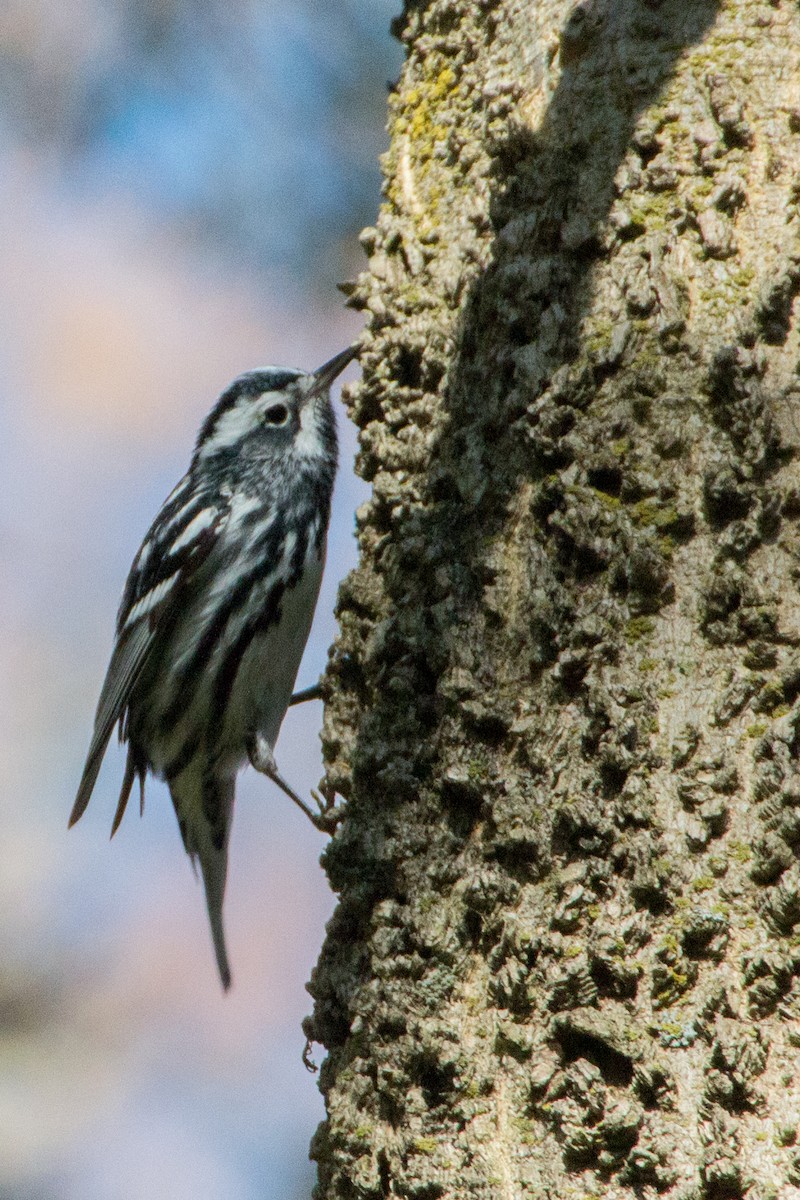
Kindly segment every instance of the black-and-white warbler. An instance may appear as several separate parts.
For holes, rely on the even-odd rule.
[[[201,868],[218,968],[225,989],[231,984],[222,917],[236,774],[248,760],[283,789],[317,824],[324,826],[324,810],[316,815],[279,775],[273,754],[312,621],[322,574],[337,451],[335,421],[329,394],[330,384],[358,352],[350,347],[312,373],[269,367],[242,375],[224,392],[201,428],[189,470],[167,498],[134,559],[118,613],[115,644],[98,704],[93,737],[69,824],[75,824],[87,807],[113,727],[119,722],[121,740],[128,743],[127,763],[111,836],[121,821],[136,776],[142,796],[148,770],[168,783],[186,852]]]

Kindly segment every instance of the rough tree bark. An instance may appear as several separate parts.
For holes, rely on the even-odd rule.
[[[324,741],[330,781],[347,800],[346,816],[324,859],[339,901],[311,987],[316,1004],[306,1032],[329,1050],[320,1076],[329,1114],[315,1138],[320,1198],[435,1197],[800,1197],[800,775],[800,484],[797,455],[800,144],[800,12],[793,0],[584,0],[409,0],[399,24],[409,54],[391,109],[384,210],[363,239],[370,262],[352,297],[368,313],[362,380],[349,401],[361,432],[360,469],[374,493],[358,516],[361,561],[339,596],[340,633],[328,670]]]

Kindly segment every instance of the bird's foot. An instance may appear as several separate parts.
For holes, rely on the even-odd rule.
[[[311,795],[317,807],[317,811],[311,808],[295,791],[281,775],[277,767],[272,749],[267,741],[262,735],[257,733],[252,737],[248,750],[249,759],[255,769],[269,778],[302,810],[314,826],[322,832],[333,833],[338,825],[341,813],[335,808],[335,793],[332,789],[320,787],[321,795],[312,790]]]
[[[316,827],[322,831],[333,834],[336,830],[342,818],[342,808],[336,806],[336,791],[330,784],[324,782],[319,785],[319,791],[312,790],[311,794],[320,811],[311,818]]]

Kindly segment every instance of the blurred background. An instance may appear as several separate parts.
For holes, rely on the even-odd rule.
[[[198,425],[220,391],[239,371],[269,362],[313,368],[354,339],[360,327],[334,286],[363,268],[357,232],[376,218],[388,81],[397,77],[402,53],[388,32],[401,0],[72,0],[3,0],[0,11],[0,438],[2,574],[0,584],[0,1200],[292,1200],[310,1195],[314,1175],[306,1149],[323,1109],[314,1077],[303,1068],[301,1021],[311,1005],[305,989],[334,902],[317,860],[325,840],[269,782],[245,771],[240,780],[225,914],[235,985],[224,998],[216,977],[201,885],[192,877],[164,785],[151,782],[143,821],[133,804],[114,842],[107,841],[123,764],[114,745],[87,814],[68,836],[65,824],[83,763],[124,577],[150,519],[187,464]],[[298,684],[314,683],[326,660],[337,582],[354,562],[353,511],[366,493],[352,475],[353,435],[341,414],[343,451],[323,594]],[[302,791],[320,780],[320,704],[291,711],[277,748],[282,771]]]

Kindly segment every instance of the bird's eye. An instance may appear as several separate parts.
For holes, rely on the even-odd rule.
[[[264,416],[266,423],[277,427],[286,424],[289,417],[289,411],[285,404],[275,404],[266,409]]]

